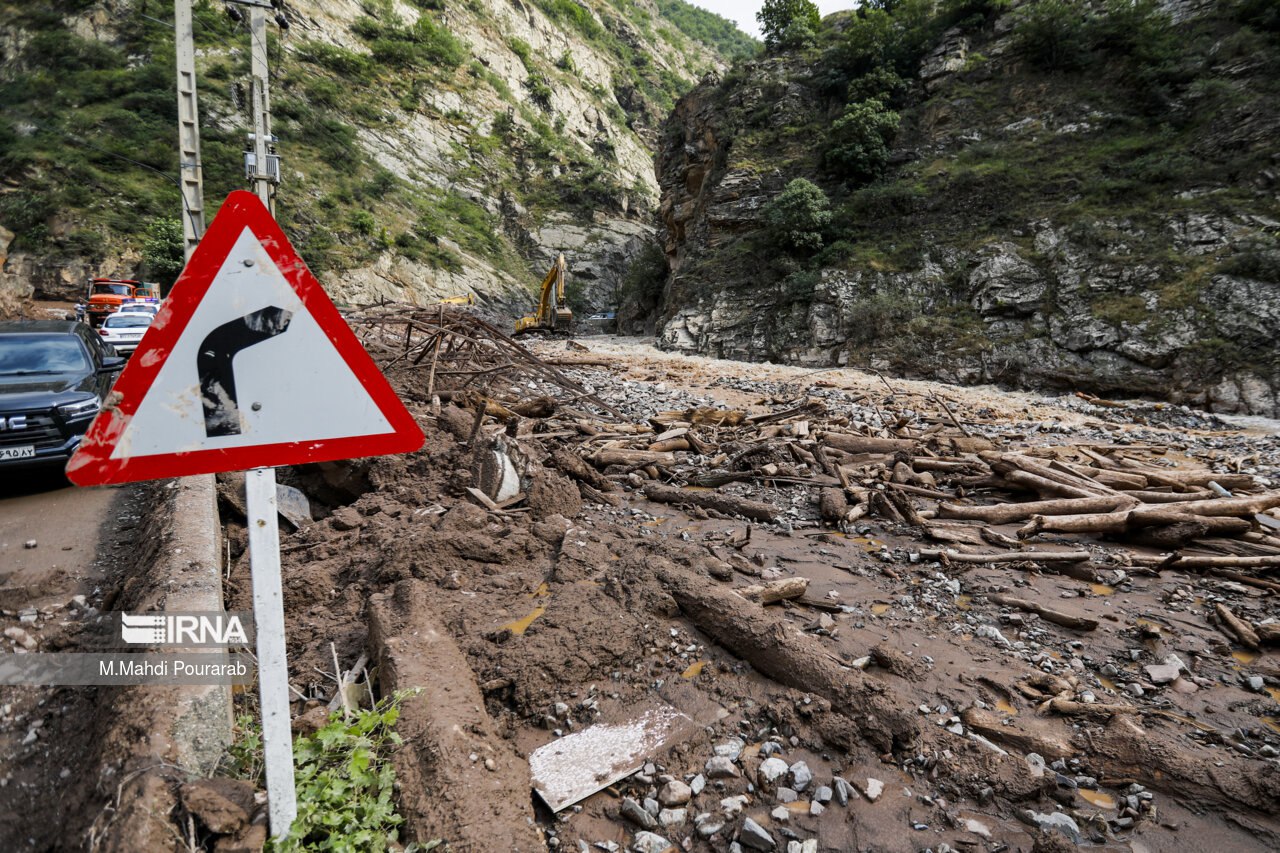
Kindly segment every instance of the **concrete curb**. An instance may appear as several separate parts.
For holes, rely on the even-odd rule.
[[[107,735],[104,741],[99,786],[118,789],[119,810],[97,849],[111,851],[164,850],[173,848],[176,839],[169,818],[178,800],[172,782],[213,773],[232,739],[232,698],[229,686],[122,687],[107,703]],[[173,480],[150,511],[162,532],[154,559],[139,566],[141,577],[129,579],[119,609],[163,609],[167,611],[220,611],[224,608],[221,571],[221,526],[218,514],[214,476],[208,475]]]

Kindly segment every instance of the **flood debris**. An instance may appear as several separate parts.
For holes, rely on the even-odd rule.
[[[282,476],[308,493],[313,516],[285,541],[286,593],[296,688],[324,708],[337,698],[333,673],[367,652],[366,677],[387,689],[426,685],[429,699],[405,705],[406,746],[396,760],[407,819],[420,837],[493,845],[476,827],[522,825],[520,845],[562,850],[737,850],[918,849],[1029,849],[1088,843],[1121,847],[1136,832],[1172,848],[1194,832],[1216,832],[1224,853],[1280,838],[1276,664],[1275,527],[1280,444],[1233,433],[1185,434],[1078,414],[1079,408],[1014,408],[992,396],[821,372],[612,354],[597,343],[566,358],[563,342],[524,347],[448,309],[379,307],[356,317],[429,437],[423,454]],[[632,727],[654,707],[679,715],[680,726],[618,750],[593,739]],[[457,792],[477,783],[522,807],[500,814]],[[234,545],[230,589],[247,591],[247,566]]]

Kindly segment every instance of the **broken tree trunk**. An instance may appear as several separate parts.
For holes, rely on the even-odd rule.
[[[1092,631],[1098,627],[1098,620],[1087,617],[1077,616],[1049,608],[1036,602],[1008,595],[997,594],[989,596],[990,600],[997,604],[1014,608],[1039,615],[1042,619],[1062,626],[1079,630]]]
[[[850,508],[846,497],[842,489],[836,488],[826,488],[821,491],[819,509],[823,520],[832,523],[838,523],[845,520]]]
[[[1261,643],[1257,633],[1251,625],[1238,617],[1225,605],[1218,602],[1215,606],[1216,614],[1229,631],[1237,638],[1240,643],[1250,649],[1259,650]]]
[[[1134,504],[1133,500],[1123,496],[1101,496],[1081,499],[1066,499],[978,506],[972,506],[943,502],[939,507],[939,516],[943,518],[978,520],[997,524],[1025,520],[1038,515],[1055,516],[1091,513],[1111,512],[1120,507]]]
[[[779,514],[778,508],[773,505],[716,492],[689,490],[650,482],[644,487],[643,492],[649,499],[657,502],[675,505],[691,505],[713,510],[729,515],[738,515],[755,521],[768,522],[775,521]]]
[[[1018,530],[1018,538],[1027,538],[1043,532],[1068,533],[1105,533],[1116,534],[1143,528],[1195,523],[1203,527],[1206,535],[1236,535],[1249,529],[1251,525],[1243,519],[1233,517],[1222,507],[1218,507],[1219,512],[1195,512],[1191,510],[1198,504],[1168,504],[1154,507],[1143,507],[1115,512],[1057,516],[1033,515],[1028,524]],[[1221,501],[1204,501],[1200,504],[1219,504]]]
[[[914,715],[903,710],[912,706],[888,686],[866,678],[859,670],[840,664],[817,639],[806,635],[784,619],[774,617],[758,606],[727,590],[709,585],[702,579],[664,560],[656,573],[684,613],[703,631],[718,643],[751,664],[755,669],[783,685],[818,694],[831,703],[834,711],[852,721],[849,728],[884,753],[912,745],[920,734]]]
[[[673,453],[667,452],[656,452],[644,450],[634,450],[619,448],[600,448],[591,458],[593,463],[602,468],[616,465],[633,468],[643,467],[649,465],[674,465],[676,460]]]
[[[369,606],[370,646],[385,696],[398,691],[418,691],[404,699],[397,728],[406,741],[392,756],[397,778],[402,784],[400,806],[412,837],[428,838],[443,835],[460,849],[493,850],[499,833],[507,835],[501,849],[529,852],[546,849],[536,828],[528,784],[530,771],[525,760],[503,740],[489,715],[469,662],[445,628],[435,620],[432,591],[424,581],[410,580],[398,583],[391,592],[372,596]],[[438,791],[469,791],[467,802],[432,794]],[[441,671],[452,674],[447,680],[438,676]],[[469,755],[479,755],[481,760],[468,760]]]
[[[553,466],[569,476],[601,492],[610,492],[614,487],[612,481],[588,465],[584,460],[565,448],[559,448],[553,452],[550,459]]]
[[[760,585],[751,586],[735,590],[738,594],[747,599],[764,605],[802,597],[807,590],[810,580],[802,577],[793,577],[773,581]]]
[[[854,454],[890,454],[900,451],[912,452],[918,445],[914,440],[877,438],[828,432],[823,434],[820,440],[828,446]]]
[[[945,558],[948,562],[963,563],[990,564],[1020,562],[1038,562],[1042,563],[1059,562],[1073,563],[1088,561],[1091,555],[1086,551],[1056,552],[1023,551],[996,553],[965,553],[948,550],[940,550],[922,549],[920,553],[924,559],[940,560]]]

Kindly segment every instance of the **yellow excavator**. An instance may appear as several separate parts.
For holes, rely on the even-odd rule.
[[[573,314],[567,304],[566,289],[567,265],[563,254],[560,254],[542,283],[538,307],[535,314],[522,317],[516,321],[515,330],[517,334],[533,331],[568,331],[572,325]]]
[[[445,305],[474,306],[475,302],[474,294],[468,293],[469,294],[448,297],[441,299],[438,304]]]

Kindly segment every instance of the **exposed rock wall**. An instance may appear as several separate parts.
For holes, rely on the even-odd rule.
[[[1102,204],[1081,201],[1091,169],[1119,171],[1109,147],[1143,118],[1117,113],[1116,99],[1089,90],[1088,74],[1049,76],[1030,72],[1008,37],[1012,25],[1003,18],[978,35],[949,31],[926,59],[894,145],[889,173],[880,183],[851,195],[825,175],[814,147],[833,109],[809,80],[808,59],[776,58],[738,67],[726,81],[708,80],[679,102],[665,130],[658,159],[663,237],[670,271],[660,311],[660,346],[730,358],[825,365],[851,364],[962,383],[990,382],[1176,400],[1224,411],[1280,416],[1280,207],[1275,176],[1265,169],[1224,176],[1219,183],[1169,181],[1146,207],[1129,204],[1121,193]],[[845,218],[827,241],[848,240],[845,252],[808,259],[789,257],[761,222],[761,211],[796,176],[824,184]],[[1225,114],[1187,144],[1204,159],[1265,148],[1280,126],[1277,104],[1264,100]],[[1044,173],[1021,174],[1007,165],[1016,157],[1045,160],[1048,149],[1086,164],[1060,179]],[[1227,85],[1252,86],[1271,65],[1257,58],[1236,62],[1221,74]],[[1192,18],[1214,4],[1176,3],[1178,16]],[[1161,153],[1155,128],[1149,148]],[[1014,176],[1005,186],[998,168]]]

